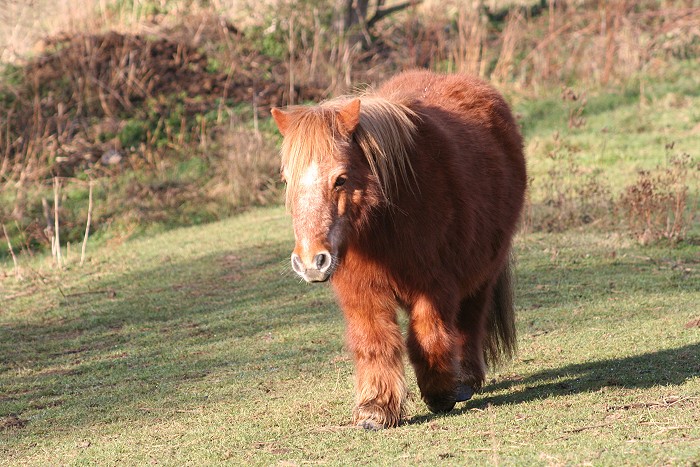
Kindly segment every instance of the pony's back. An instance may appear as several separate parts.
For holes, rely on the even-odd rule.
[[[399,210],[411,218],[410,225],[402,228],[418,230],[409,238],[420,239],[415,245],[408,245],[426,264],[436,261],[443,262],[453,275],[459,277],[463,295],[469,295],[504,268],[508,259],[511,238],[515,230],[523,203],[526,184],[526,169],[521,135],[507,104],[497,91],[479,79],[466,75],[437,75],[427,71],[409,71],[391,78],[376,93],[391,101],[405,103],[417,116],[417,128],[411,162],[417,175],[415,191],[421,196],[412,196],[409,189],[399,202]],[[405,256],[407,245],[400,244]],[[454,253],[451,258],[446,258],[446,252]]]
[[[525,170],[522,139],[515,120],[505,100],[492,86],[473,76],[464,74],[438,75],[425,70],[414,70],[400,74],[383,84],[377,93],[390,100],[419,103],[426,106],[444,109],[451,114],[452,118],[463,121],[468,124],[491,129],[505,147],[506,152],[511,156],[514,163],[521,166],[524,175]]]

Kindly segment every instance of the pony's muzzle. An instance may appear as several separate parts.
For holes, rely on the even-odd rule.
[[[291,258],[292,269],[307,282],[321,282],[325,281],[329,278],[332,271],[331,267],[333,263],[331,254],[327,251],[322,251],[314,256],[310,261],[306,262],[296,253],[292,253]]]

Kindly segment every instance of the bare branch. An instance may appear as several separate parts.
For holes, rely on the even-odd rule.
[[[10,253],[13,261],[15,275],[18,280],[22,280],[22,277],[14,251],[8,234],[6,228],[4,224],[2,224],[2,228],[8,247]]]
[[[370,28],[374,26],[377,22],[386,17],[392,14],[405,9],[409,7],[418,5],[418,4],[422,3],[422,0],[414,0],[402,3],[386,8],[381,8],[383,2],[379,2],[378,8],[375,13],[371,19],[367,21],[367,27]]]
[[[90,226],[92,214],[93,202],[93,182],[94,181],[90,180],[89,185],[89,202],[88,207],[86,227],[83,241],[82,246],[81,254],[80,265],[83,265],[85,260],[86,254],[86,247],[89,235]]]

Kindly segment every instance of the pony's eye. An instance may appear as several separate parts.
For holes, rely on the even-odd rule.
[[[339,176],[336,180],[334,186],[336,188],[340,187],[344,185],[347,179],[345,176]]]

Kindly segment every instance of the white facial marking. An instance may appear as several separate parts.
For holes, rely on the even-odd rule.
[[[319,174],[319,168],[317,163],[313,162],[308,167],[303,175],[300,179],[300,183],[302,186],[309,187],[313,185],[317,182]]]

